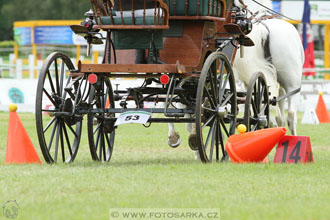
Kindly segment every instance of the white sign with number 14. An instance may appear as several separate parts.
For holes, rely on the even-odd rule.
[[[129,111],[120,114],[116,121],[115,126],[125,124],[131,123],[146,124],[150,117],[151,117],[151,113],[143,111]]]

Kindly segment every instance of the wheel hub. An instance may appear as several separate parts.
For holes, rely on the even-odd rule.
[[[67,98],[64,103],[63,110],[65,112],[71,113],[73,106],[72,102],[70,98]],[[73,116],[64,116],[64,119],[65,123],[71,126],[73,125],[77,122]]]
[[[268,122],[267,119],[266,115],[258,115],[258,119],[260,127],[266,127]]]
[[[223,118],[227,117],[228,112],[226,107],[222,106],[224,107],[217,107],[217,113],[219,117]]]

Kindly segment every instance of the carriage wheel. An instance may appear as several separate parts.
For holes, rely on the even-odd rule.
[[[73,81],[69,75],[70,71],[74,69],[74,66],[69,57],[62,53],[58,52],[54,52],[48,56],[43,65],[39,76],[37,88],[36,101],[36,125],[40,147],[46,162],[51,163],[57,162],[59,154],[62,158],[62,161],[67,163],[74,161],[78,150],[81,136],[82,122],[81,123],[82,117],[69,116],[72,110],[74,97],[80,96],[81,92],[78,88],[78,82],[73,84],[73,90],[70,96],[64,89],[67,84]]]
[[[244,123],[247,127],[247,131],[253,131],[269,127],[269,96],[267,84],[264,76],[261,72],[257,72],[252,75],[250,80],[247,92],[245,104]]]
[[[89,113],[87,121],[88,131],[88,137],[91,156],[93,160],[99,161],[103,161],[108,162],[111,158],[114,144],[115,134],[114,122],[113,118],[115,117],[115,113],[104,113],[104,110],[107,109],[115,108],[115,105],[112,87],[109,78],[103,78],[97,83],[101,83],[98,89],[92,88],[90,93],[89,102],[93,107],[91,108],[101,110],[101,113]],[[95,95],[99,93],[101,95]]]
[[[224,146],[225,139],[235,133],[235,127],[237,110],[236,91],[234,75],[230,64],[225,54],[218,52],[214,52],[206,58],[200,77],[197,90],[196,111],[196,126],[197,144],[201,160],[204,162],[210,162],[214,159],[219,162],[220,158],[220,147],[222,156],[221,161],[227,160],[228,156]]]

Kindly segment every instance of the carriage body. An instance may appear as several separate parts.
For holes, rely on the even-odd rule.
[[[237,104],[243,100],[242,94],[236,94],[235,79],[231,67],[238,44],[251,46],[251,42],[237,22],[242,18],[239,11],[231,11],[231,1],[220,0],[91,0],[92,10],[83,26],[71,26],[74,32],[84,35],[89,44],[100,43],[99,29],[107,33],[102,64],[86,64],[79,62],[77,70],[65,54],[55,52],[48,57],[42,68],[37,89],[36,114],[37,128],[40,146],[46,161],[50,163],[56,162],[59,154],[64,162],[72,162],[76,156],[81,136],[83,116],[87,115],[88,138],[92,159],[100,161],[109,161],[113,151],[115,132],[121,114],[130,114],[128,120],[135,120],[132,112],[149,113],[147,123],[191,123],[196,131],[192,138],[203,162],[222,161],[228,158],[224,145],[225,139],[236,132],[238,108]],[[141,78],[145,81],[138,87],[123,89],[113,88],[111,82],[113,78]],[[144,107],[146,102],[163,103],[163,107]],[[160,113],[160,116],[150,116],[151,113]],[[51,108],[44,108],[47,102]],[[178,103],[185,107],[176,107]],[[133,107],[127,103],[133,103]],[[136,119],[141,115],[136,115]]]

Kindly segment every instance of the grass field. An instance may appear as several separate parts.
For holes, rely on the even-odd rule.
[[[177,125],[183,141],[180,147],[172,150],[167,144],[167,124],[153,124],[150,129],[146,129],[139,125],[123,125],[116,132],[116,139],[114,152],[111,162],[106,164],[94,162],[90,158],[87,140],[86,128],[84,127],[82,141],[76,160],[73,164],[39,165],[4,165],[8,122],[9,113],[0,113],[0,206],[9,200],[16,200],[19,206],[18,219],[110,219],[109,208],[215,208],[220,209],[220,219],[303,219],[314,220],[330,219],[330,141],[329,136],[330,124],[312,125],[298,125],[298,135],[310,136],[315,162],[311,164],[234,164],[230,162],[223,163],[203,164],[193,159],[193,153],[189,149],[184,125]],[[30,136],[39,156],[43,160],[38,143],[33,114],[19,113],[21,119]],[[268,158],[272,160],[275,152],[273,150]],[[6,219],[1,210],[0,219]],[[303,115],[299,114],[299,121]]]

